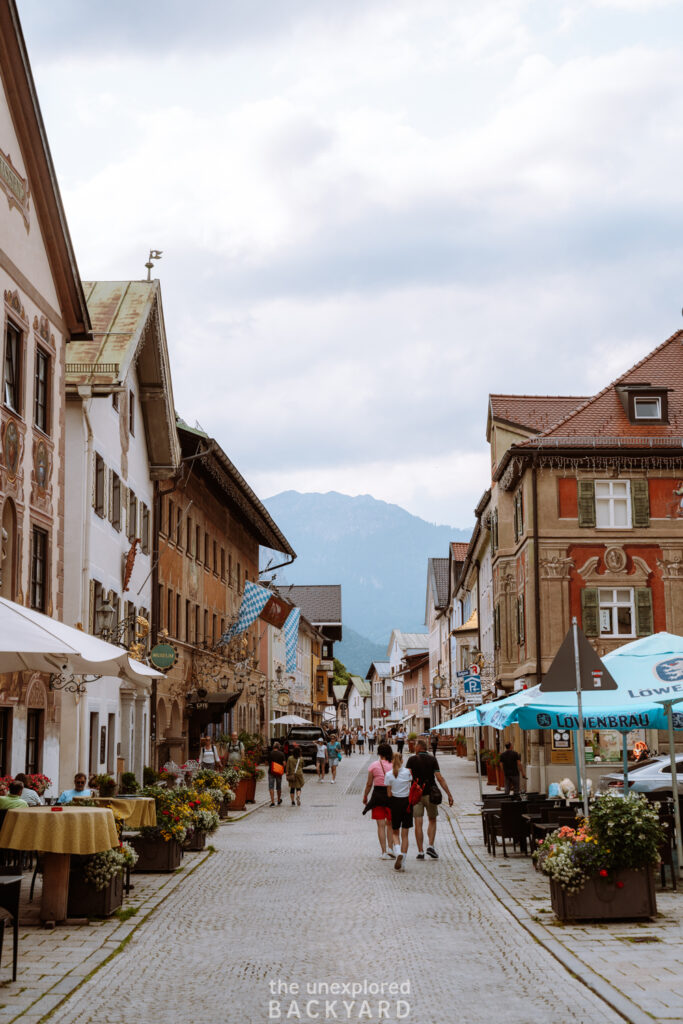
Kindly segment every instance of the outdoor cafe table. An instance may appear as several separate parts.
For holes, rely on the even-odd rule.
[[[54,922],[67,920],[67,910],[70,862],[71,854],[89,855],[118,847],[119,841],[113,813],[109,808],[65,806],[59,811],[46,807],[8,809],[0,833],[0,848],[40,852],[44,853],[43,882],[40,916],[41,920]]]
[[[95,803],[104,807],[108,807],[119,814],[123,819],[127,829],[138,829],[148,826],[156,826],[157,822],[156,815],[156,801],[151,797],[136,797],[132,798],[120,797],[95,797],[90,799],[94,799]],[[78,803],[80,798],[76,797],[73,803]]]

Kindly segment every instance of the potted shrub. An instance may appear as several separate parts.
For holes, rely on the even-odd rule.
[[[234,797],[233,788],[239,780],[240,774],[234,767],[228,767],[218,771],[213,769],[203,768],[196,773],[193,782],[194,787],[198,792],[210,792],[217,804],[217,812],[222,820],[228,819],[228,810]]]
[[[183,850],[199,851],[204,849],[207,835],[214,833],[219,826],[219,818],[214,801],[208,791],[189,804],[192,809],[191,821],[183,846]]]
[[[137,794],[140,789],[139,785],[133,772],[126,772],[122,774],[121,781],[121,795],[132,794]]]
[[[89,856],[71,856],[67,913],[69,917],[108,917],[121,906],[123,895],[123,876],[128,868],[133,868],[138,858],[134,849],[127,843],[123,842],[116,848]]]
[[[577,828],[563,827],[545,838],[532,855],[537,868],[549,877],[552,908],[560,920],[607,920],[625,918],[652,918],[656,913],[656,900],[652,870],[659,859],[658,849],[664,837],[656,809],[641,795],[630,792],[625,798],[608,792],[595,802],[587,820]]]
[[[492,749],[488,749],[483,751],[481,755],[482,762],[486,767],[487,783],[490,785],[497,785],[497,770],[499,763],[499,756],[496,751]]]
[[[415,743],[417,739],[417,733],[413,731],[409,733],[407,739],[409,752],[413,753],[415,750]]]
[[[94,783],[94,788],[97,789],[99,796],[104,797],[112,797],[116,795],[117,787],[116,780],[111,776],[107,774],[100,774],[95,776]]]
[[[258,755],[254,747],[250,751],[245,751],[245,756],[238,766],[244,780],[246,780],[246,794],[245,803],[251,803],[255,802],[255,793],[257,780],[263,777],[264,771],[258,767]]]

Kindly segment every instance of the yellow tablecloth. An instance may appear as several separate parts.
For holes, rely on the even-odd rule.
[[[0,833],[0,847],[21,850],[36,850],[44,852],[64,854],[92,854],[119,846],[119,842],[113,814],[109,808],[84,807],[80,808],[65,806],[60,812],[48,807],[8,809]]]
[[[156,805],[154,799],[150,797],[129,799],[122,797],[96,797],[95,800],[97,804],[111,808],[123,817],[126,829],[136,829],[148,826],[156,826]]]

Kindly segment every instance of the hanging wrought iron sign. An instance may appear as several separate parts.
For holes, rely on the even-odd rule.
[[[149,659],[152,665],[159,670],[165,672],[169,670],[175,665],[178,656],[176,648],[171,644],[167,642],[158,642],[152,649],[149,656]]]

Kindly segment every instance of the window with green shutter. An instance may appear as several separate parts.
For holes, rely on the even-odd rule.
[[[653,617],[652,596],[652,592],[648,587],[636,588],[635,594],[636,600],[636,632],[638,636],[644,636],[652,634],[654,630]]]
[[[587,637],[597,637],[600,631],[599,626],[599,604],[598,589],[586,587],[581,592],[582,622],[582,630]]]
[[[647,480],[643,479],[633,479],[631,485],[632,523],[633,527],[648,527],[650,514],[649,505],[649,489]]]
[[[523,645],[525,641],[525,625],[524,602],[524,596],[522,595],[518,597],[517,605],[518,633],[518,644]]]
[[[494,608],[494,645],[495,649],[500,649],[501,644],[500,631],[500,606],[496,605]]]
[[[591,528],[596,526],[596,515],[594,481],[578,480],[578,525],[582,528]]]

